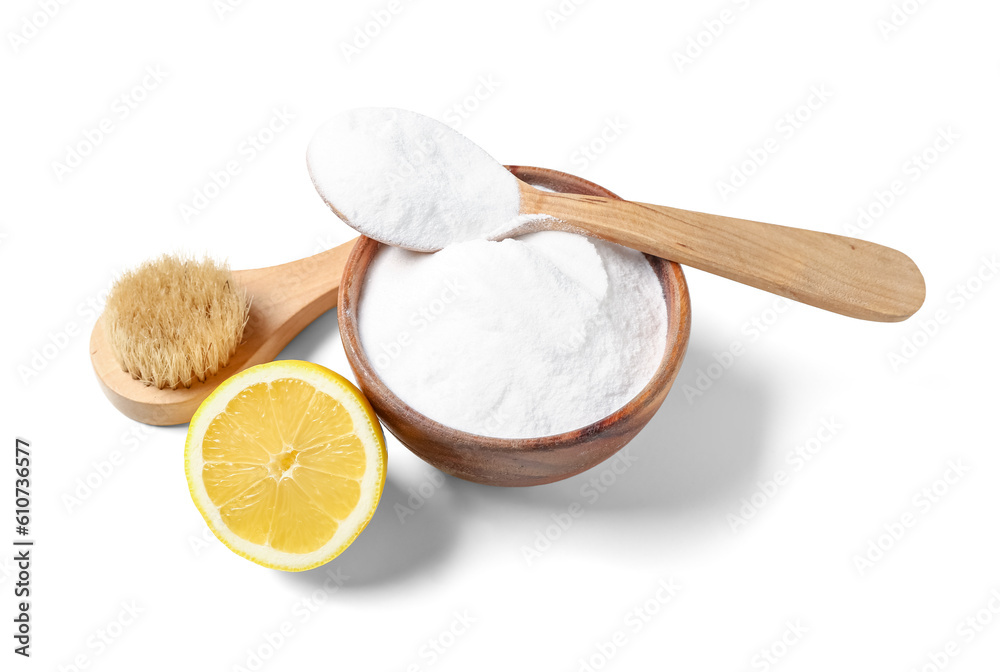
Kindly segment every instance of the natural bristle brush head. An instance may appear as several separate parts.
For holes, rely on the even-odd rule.
[[[173,255],[163,255],[123,274],[112,287],[105,306],[104,325],[107,340],[121,368],[136,379],[161,389],[187,387],[196,381],[203,382],[227,364],[241,342],[249,314],[249,302],[245,290],[237,286],[227,265],[206,258],[201,260]]]

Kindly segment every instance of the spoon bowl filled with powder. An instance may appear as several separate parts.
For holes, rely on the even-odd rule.
[[[636,435],[660,407],[680,367],[690,330],[690,304],[683,273],[677,264],[574,233],[549,230],[500,241],[470,239],[451,244],[432,254],[410,251],[361,237],[346,267],[337,313],[345,350],[359,384],[387,428],[414,453],[445,472],[475,482],[507,486],[536,485],[560,480],[589,469],[614,454]],[[618,198],[600,186],[561,172],[517,166],[509,170],[521,180],[553,191]]]

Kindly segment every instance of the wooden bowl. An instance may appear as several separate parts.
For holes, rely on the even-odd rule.
[[[347,357],[361,389],[368,398],[386,428],[416,455],[444,472],[469,481],[498,486],[524,486],[544,484],[564,479],[591,468],[613,455],[638,434],[661,406],[675,378],[686,350],[690,328],[690,300],[682,268],[675,263],[646,255],[662,283],[668,311],[668,325],[664,356],[652,378],[639,394],[615,413],[578,430],[539,438],[521,439],[490,438],[461,431],[437,422],[414,410],[393,393],[380,378],[361,345],[357,317],[365,273],[382,244],[362,236],[352,252],[345,268],[339,296],[338,321]],[[531,184],[563,192],[619,198],[606,189],[573,175],[541,168],[512,166],[508,169],[519,178]]]

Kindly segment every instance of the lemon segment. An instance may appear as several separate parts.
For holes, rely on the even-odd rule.
[[[207,398],[191,420],[185,452],[185,466],[191,498],[216,536],[233,551],[263,566],[298,572],[324,563],[343,552],[367,524],[373,514],[384,486],[386,455],[384,437],[373,410],[359,390],[341,376],[321,366],[305,362],[284,360],[252,367],[225,381]]]

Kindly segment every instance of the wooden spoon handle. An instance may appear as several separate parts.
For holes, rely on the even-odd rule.
[[[523,190],[521,212],[541,212],[583,229],[592,235],[830,311],[861,319],[888,322],[902,321],[920,309],[925,296],[925,284],[919,269],[908,256],[891,248],[842,236],[655,205],[587,196]]]
[[[250,342],[254,350],[263,349],[262,361],[269,361],[306,326],[324,312],[336,306],[343,269],[356,242],[356,238],[343,244],[311,256],[276,266],[232,272],[236,281],[245,288],[251,300],[251,319],[244,337],[246,342],[241,347]],[[257,343],[253,332],[263,332],[268,341]]]

